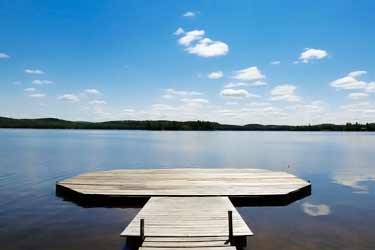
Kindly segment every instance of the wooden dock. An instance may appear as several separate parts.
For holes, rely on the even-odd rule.
[[[310,183],[288,173],[257,169],[136,169],[132,170],[116,170],[87,173],[58,182],[57,188],[67,190],[84,197],[113,197],[125,199],[136,198],[150,198],[145,205],[121,234],[121,236],[140,239],[141,250],[167,250],[185,248],[192,250],[219,250],[234,250],[233,245],[243,245],[247,236],[253,236],[252,232],[233,205],[230,199],[241,197],[245,199],[264,197],[271,199],[287,197],[297,192],[311,188]]]
[[[270,195],[286,195],[310,185],[311,184],[289,173],[272,171],[259,169],[146,169],[122,170],[105,171],[86,173],[58,182],[57,185],[87,195],[122,196],[122,197],[181,196],[227,196],[231,197],[240,196],[245,197]]]

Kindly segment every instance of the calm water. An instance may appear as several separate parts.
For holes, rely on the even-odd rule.
[[[191,167],[221,168],[226,167],[245,168],[249,167],[288,171],[313,182],[313,194],[309,197],[284,207],[253,207],[239,208],[240,212],[256,235],[250,239],[248,249],[302,249],[306,250],[311,249],[375,249],[375,133],[347,133],[257,132],[160,132],[138,131],[88,131],[46,130],[0,130],[0,246],[1,250],[26,249],[31,250],[55,249],[92,249],[120,250],[124,248],[124,239],[120,238],[119,234],[137,213],[138,208],[85,208],[55,196],[55,182],[88,171],[116,169],[120,168]]]

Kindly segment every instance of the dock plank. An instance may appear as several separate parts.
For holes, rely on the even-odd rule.
[[[228,237],[228,211],[233,211],[233,230],[234,236],[251,236],[253,234],[240,215],[227,197],[152,197],[140,211],[132,221],[121,234],[121,236],[140,236],[140,219],[144,219],[145,223],[145,236],[150,237],[213,237],[217,236]]]
[[[228,246],[224,247],[184,247],[183,250],[236,250],[236,247],[232,246]],[[158,248],[152,247],[140,247],[139,250],[172,250],[176,249],[181,250],[181,247],[162,247]]]

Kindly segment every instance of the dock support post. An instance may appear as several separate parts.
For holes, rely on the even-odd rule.
[[[144,231],[144,219],[140,219],[140,236],[141,242],[142,244],[145,238]]]
[[[228,241],[230,244],[231,246],[233,243],[233,224],[232,215],[232,211],[228,211],[228,216],[229,236]]]

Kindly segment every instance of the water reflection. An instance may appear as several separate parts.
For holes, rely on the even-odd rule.
[[[251,167],[286,171],[313,182],[313,192],[311,196],[285,206],[239,207],[239,211],[256,235],[249,240],[248,249],[361,249],[374,249],[375,243],[373,232],[375,225],[375,169],[374,164],[375,133],[341,133],[261,132],[161,132],[139,131],[77,131],[55,130],[0,130],[0,249],[12,250],[27,249],[93,249],[122,249],[125,243],[119,234],[137,213],[140,208],[113,207],[83,207],[55,196],[55,182],[84,172],[125,168],[184,167],[206,167],[210,168],[231,167],[246,168]]]
[[[317,204],[315,205],[308,202],[304,202],[302,205],[302,208],[305,214],[312,216],[320,216],[329,215],[331,212],[331,210],[329,206],[325,204]]]

